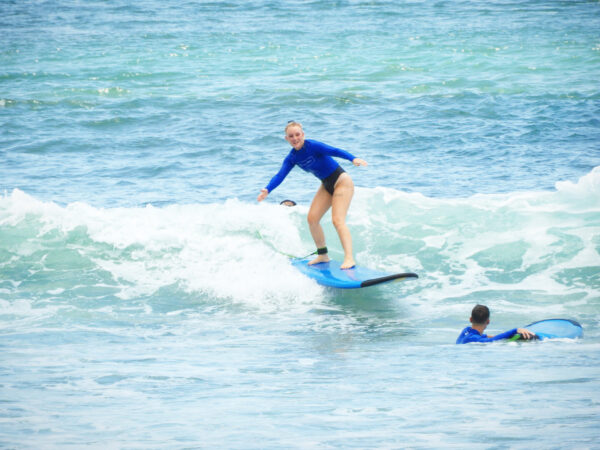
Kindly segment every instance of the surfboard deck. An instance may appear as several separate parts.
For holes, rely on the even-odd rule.
[[[308,265],[309,259],[296,259],[292,261],[292,265],[299,269],[302,273],[313,279],[318,283],[324,286],[347,289],[363,288],[393,281],[398,281],[418,278],[418,275],[414,273],[392,273],[370,269],[358,265],[350,269],[340,269],[341,262],[333,260],[325,263],[320,263],[312,265]]]
[[[531,323],[524,327],[536,334],[536,338],[540,340],[562,338],[572,339],[581,338],[583,335],[583,328],[578,322],[568,319],[547,319]],[[521,336],[517,334],[510,340],[520,340]]]

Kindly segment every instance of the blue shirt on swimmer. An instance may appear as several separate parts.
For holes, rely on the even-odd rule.
[[[481,335],[479,331],[471,327],[466,327],[461,333],[457,339],[456,344],[463,344],[475,342],[485,343],[505,339],[509,339],[517,333],[517,328],[510,330],[492,337],[489,337],[485,334]]]
[[[304,170],[313,174],[318,178],[322,180],[326,178],[334,172],[339,165],[332,157],[339,157],[351,161],[357,158],[348,152],[317,141],[306,139],[303,146],[300,150],[291,149],[291,150],[284,160],[279,172],[272,178],[266,188],[268,192],[272,192],[275,188],[279,186],[295,165],[297,165]]]

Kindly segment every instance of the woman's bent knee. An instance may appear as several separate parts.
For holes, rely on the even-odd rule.
[[[345,218],[341,217],[332,217],[332,222],[335,228],[338,230],[341,228],[342,228],[346,227],[346,223]]]
[[[316,214],[310,214],[310,212],[307,216],[307,221],[309,225],[316,225],[320,223],[320,221],[321,217],[320,217]]]

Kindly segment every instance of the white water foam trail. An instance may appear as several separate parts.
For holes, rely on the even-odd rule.
[[[426,308],[453,308],[453,302],[471,301],[486,292],[493,292],[499,301],[523,303],[517,297],[538,298],[526,308],[564,313],[574,304],[589,303],[598,297],[598,277],[600,237],[600,167],[574,183],[562,182],[552,191],[473,196],[469,198],[439,199],[382,188],[358,189],[348,219],[353,234],[357,259],[361,264],[391,271],[413,271],[420,274],[420,280],[405,286],[408,301]],[[52,251],[67,250],[77,254],[83,262],[71,257],[74,273],[80,268],[77,264],[92,264],[97,270],[106,271],[118,288],[117,297],[125,300],[154,294],[162,288],[174,286],[187,292],[270,310],[281,308],[306,308],[323,302],[327,292],[297,272],[277,250],[300,256],[312,251],[313,244],[305,222],[306,206],[290,208],[269,204],[247,204],[234,199],[218,204],[198,204],[105,209],[78,202],[63,207],[51,202],[43,202],[16,190],[0,199],[0,232],[7,236],[18,236],[16,241],[2,243],[8,255],[4,267],[40,252],[39,265],[43,267]],[[340,253],[337,237],[327,215],[323,222],[333,256]],[[48,293],[64,292],[78,284],[74,278],[63,285],[53,285]]]
[[[273,246],[279,246],[290,252],[307,252],[300,242],[295,222],[299,215],[280,207],[269,205],[246,205],[234,200],[222,204],[202,205],[173,205],[162,208],[153,207],[101,209],[92,207],[84,203],[73,203],[63,207],[50,203],[41,202],[16,189],[11,195],[2,199],[0,227],[22,227],[27,223],[33,228],[14,252],[24,257],[45,247],[44,239],[55,232],[63,236],[63,245],[75,250],[99,269],[109,272],[112,278],[120,287],[117,297],[125,299],[151,295],[163,287],[176,285],[188,292],[195,292],[260,308],[285,308],[309,304],[323,297],[322,289],[293,269],[286,257],[273,250]],[[69,234],[84,229],[88,242],[69,243]]]
[[[358,190],[352,209],[364,211],[362,215],[352,214],[350,226],[364,236],[362,246],[368,248],[360,255],[383,268],[408,267],[421,275],[419,282],[421,288],[410,293],[405,300],[418,306],[418,316],[428,317],[465,315],[465,305],[480,301],[493,301],[500,310],[525,313],[543,317],[547,315],[570,315],[576,305],[578,311],[589,309],[598,299],[600,285],[600,167],[575,182],[557,182],[555,191],[530,192],[490,195],[477,195],[467,198],[451,199],[429,198],[419,194],[401,192],[391,189]]]

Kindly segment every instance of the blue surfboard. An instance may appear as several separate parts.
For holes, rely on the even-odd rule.
[[[583,335],[583,328],[579,323],[573,320],[565,319],[547,319],[532,323],[522,328],[525,328],[536,334],[537,339],[543,340],[548,339],[565,338],[572,339],[581,338]],[[516,339],[520,339],[520,335],[515,335]]]
[[[318,283],[325,286],[346,289],[362,288],[388,282],[419,278],[417,274],[411,273],[392,273],[370,269],[365,267],[357,266],[350,269],[340,269],[341,263],[334,260],[324,263],[320,263],[312,265],[308,265],[309,259],[294,259],[291,263],[304,274],[315,280]]]

